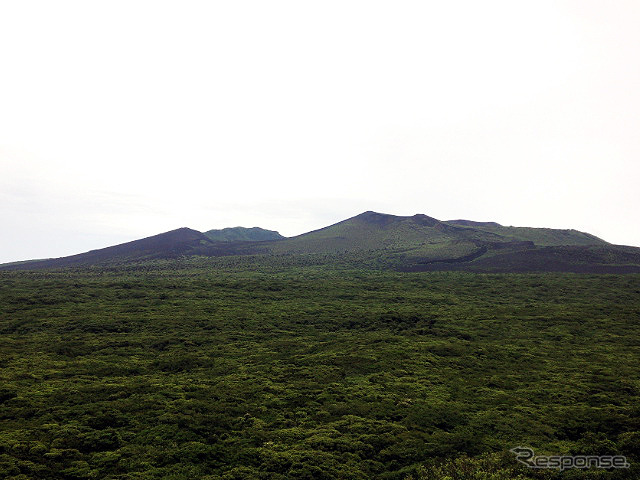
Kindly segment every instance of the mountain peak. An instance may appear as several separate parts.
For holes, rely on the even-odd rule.
[[[416,214],[412,217],[411,217],[414,222],[424,226],[434,226],[440,223],[440,221],[432,217],[422,214]]]
[[[389,214],[385,214],[372,211],[366,211],[352,218],[361,220],[371,224],[381,225],[381,226],[390,224],[394,222],[398,222],[410,220],[420,225],[427,226],[434,226],[440,223],[440,221],[432,217],[430,217],[424,214],[416,214],[412,216],[398,216]]]
[[[221,229],[213,229],[203,233],[211,240],[218,242],[249,241],[255,241],[278,240],[286,238],[276,231],[264,229],[259,227],[253,227],[249,228],[245,227],[228,227]]]
[[[382,225],[389,223],[400,218],[393,215],[380,213],[372,211],[366,211],[352,218],[361,220],[370,223]]]

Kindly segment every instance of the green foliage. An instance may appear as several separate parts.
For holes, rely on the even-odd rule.
[[[276,240],[285,238],[276,231],[268,230],[257,227],[248,228],[242,227],[229,227],[231,228],[215,229],[204,232],[204,235],[213,241],[220,242],[245,241],[257,241]]]
[[[518,464],[508,450],[519,445],[531,446],[538,453],[625,454],[635,466],[640,448],[640,373],[637,367],[640,350],[640,277],[560,274],[494,275],[459,273],[405,273],[319,267],[313,258],[272,257],[268,263],[256,256],[150,262],[106,269],[0,273],[0,478],[201,479],[475,479],[638,478],[636,466],[627,471],[532,471]]]

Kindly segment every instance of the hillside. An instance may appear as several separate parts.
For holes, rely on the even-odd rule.
[[[15,269],[54,268],[71,267],[110,263],[116,264],[164,258],[174,258],[181,255],[189,254],[195,249],[212,245],[211,241],[200,232],[187,228],[182,228],[145,238],[109,247],[75,255],[38,261],[7,264],[0,266],[5,269]]]
[[[441,221],[425,215],[397,216],[369,211],[327,227],[284,240],[269,246],[270,252],[281,254],[338,255],[344,258],[350,254],[358,255],[365,263],[379,265],[389,268],[413,271],[430,270],[458,270],[506,272],[511,271],[630,272],[640,271],[640,249],[611,245],[598,237],[576,230],[517,227],[506,227],[494,222],[476,222],[468,220]]]
[[[562,230],[546,228],[532,228],[504,227],[494,222],[474,222],[466,220],[443,221],[421,214],[410,216],[396,216],[368,211],[330,226],[287,239],[274,246],[273,250],[277,252],[300,253],[324,253],[346,251],[379,250],[395,250],[410,251],[417,255],[424,254],[434,254],[438,251],[449,250],[463,251],[482,245],[497,243],[530,242],[537,246],[586,245],[608,245],[606,242],[592,235],[574,230]]]
[[[273,247],[273,251],[279,253],[331,253],[349,251],[373,250],[407,248],[415,248],[428,243],[438,244],[447,242],[455,237],[447,230],[455,230],[455,227],[448,227],[437,220],[425,215],[417,215],[413,217],[402,217],[369,211],[327,227],[286,239]]]
[[[577,245],[608,245],[608,242],[590,234],[571,229],[562,229],[540,228],[523,227],[503,226],[494,222],[475,222],[467,220],[453,220],[445,222],[446,224],[468,227],[478,231],[499,235],[503,237],[521,241],[531,241],[540,246]]]
[[[285,259],[290,264],[376,269],[389,269],[409,271],[453,270],[488,272],[564,271],[569,272],[614,273],[640,272],[640,248],[612,245],[590,234],[574,230],[501,226],[494,222],[476,222],[468,220],[441,221],[426,215],[398,216],[368,211],[332,225],[286,239],[274,231],[239,227],[208,231],[204,233],[184,228],[140,240],[64,258],[2,265],[2,269],[33,269],[149,261],[182,257],[250,257],[256,265],[278,265]]]
[[[262,241],[283,239],[286,238],[278,233],[280,232],[264,229],[257,227],[247,228],[245,227],[229,227],[231,228],[214,229],[204,232],[204,235],[213,241],[218,242],[249,241]]]

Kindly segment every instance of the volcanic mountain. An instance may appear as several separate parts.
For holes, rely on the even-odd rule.
[[[427,215],[397,216],[368,211],[332,225],[294,237],[284,238],[276,232],[257,228],[249,229],[240,227],[202,232],[184,228],[115,246],[62,258],[1,265],[2,269],[32,269],[131,263],[183,257],[255,256],[257,262],[268,262],[283,257],[330,265],[347,265],[354,268],[388,268],[407,271],[454,270],[488,272],[514,272],[547,271],[608,273],[640,272],[640,248],[613,245],[588,233],[571,230],[503,226],[494,222],[476,222],[468,220],[441,221]]]
[[[66,257],[33,261],[22,263],[0,265],[0,268],[21,269],[54,268],[81,266],[100,264],[119,263],[177,257],[181,255],[188,254],[199,247],[208,246],[213,243],[202,233],[188,228],[180,228],[168,232],[129,242]]]

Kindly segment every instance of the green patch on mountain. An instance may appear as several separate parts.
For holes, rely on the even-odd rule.
[[[285,238],[276,231],[269,230],[258,227],[247,228],[245,227],[229,227],[231,228],[214,229],[204,232],[204,235],[208,237],[211,241],[220,242],[247,241],[258,241],[277,240]]]

